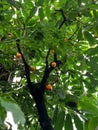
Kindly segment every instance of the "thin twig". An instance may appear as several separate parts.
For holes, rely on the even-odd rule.
[[[48,68],[48,61],[50,50],[51,49],[49,49],[46,56],[46,66],[45,70],[49,69]]]
[[[71,40],[77,32],[79,30],[78,26],[77,28],[74,32],[68,39],[69,40]]]
[[[57,62],[57,55],[58,54],[54,53],[54,61]]]

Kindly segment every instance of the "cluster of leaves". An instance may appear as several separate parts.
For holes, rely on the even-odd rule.
[[[17,52],[16,42],[15,44],[16,39],[20,39],[21,43],[22,50],[25,57],[29,64],[35,66],[36,70],[31,74],[31,80],[38,83],[41,79],[45,66],[45,59],[47,52],[49,48],[53,50],[57,53],[58,57],[62,62],[62,65],[56,70],[52,72],[49,78],[49,83],[53,84],[53,91],[46,91],[45,96],[45,100],[49,116],[52,117],[52,122],[55,130],[65,129],[66,130],[68,129],[73,130],[75,125],[77,130],[95,130],[98,126],[98,92],[98,61],[97,63],[98,55],[98,4],[97,0],[36,0],[18,0],[20,1],[9,0],[5,1],[1,0],[0,3],[0,128],[3,130],[4,126],[3,123],[5,119],[7,111],[11,111],[13,115],[15,123],[19,124],[19,129],[21,130],[25,129],[36,130],[41,129],[38,123],[37,113],[35,104],[30,94],[26,85],[26,81],[23,63],[22,64],[21,58],[17,59],[15,56]],[[53,61],[51,53],[49,56],[49,62]],[[54,81],[59,78],[56,83]],[[18,83],[18,78],[21,80]],[[64,17],[66,19],[64,22]],[[62,27],[59,29],[60,25]]]

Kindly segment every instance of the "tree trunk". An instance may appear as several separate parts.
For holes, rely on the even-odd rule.
[[[39,97],[41,96],[37,97],[39,96],[35,97],[34,98],[36,105],[39,117],[39,121],[42,128],[42,130],[54,130],[52,126],[51,121],[48,115],[44,101],[44,97]]]

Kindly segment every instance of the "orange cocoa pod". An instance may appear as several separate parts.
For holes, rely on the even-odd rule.
[[[53,88],[51,84],[47,84],[45,88],[47,89],[45,90],[50,90],[50,92]]]
[[[50,54],[53,54],[54,52],[54,50],[50,50]]]
[[[56,62],[52,62],[51,65],[52,67],[56,67],[57,65],[57,63]]]
[[[30,69],[30,71],[34,72],[35,71],[35,67],[33,66],[31,66]]]
[[[22,57],[21,53],[17,52],[16,55],[17,58],[21,58]]]

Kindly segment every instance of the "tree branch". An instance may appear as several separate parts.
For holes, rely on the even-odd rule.
[[[65,22],[66,23],[68,21],[65,15],[64,16],[64,12],[61,8],[60,10],[55,10],[58,11],[61,13],[61,14],[63,18],[64,19],[60,22],[62,23],[60,24],[58,29],[62,29],[61,28]]]
[[[17,38],[16,43],[18,50],[18,52],[21,54],[22,58],[24,64],[26,77],[28,85],[31,86],[32,82],[31,84],[30,73],[30,67],[27,63],[21,51],[20,46],[20,40],[18,39]]]
[[[43,77],[41,81],[40,89],[42,92],[42,96],[44,94],[45,86],[46,86],[49,75],[54,68],[50,66],[49,68],[49,64],[48,61],[50,50],[51,49],[49,49],[46,56],[46,67],[45,68]]]

